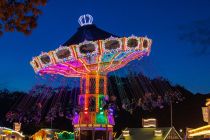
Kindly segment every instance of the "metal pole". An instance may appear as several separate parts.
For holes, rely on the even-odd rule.
[[[171,122],[171,127],[173,127],[173,112],[172,99],[170,102],[170,110]]]
[[[52,128],[52,117],[51,119],[51,130]]]

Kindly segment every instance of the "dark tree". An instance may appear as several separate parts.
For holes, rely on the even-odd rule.
[[[33,29],[37,26],[37,20],[39,16],[42,12],[40,9],[41,6],[45,6],[47,2],[47,0],[0,0],[0,35],[2,35],[4,31],[5,32],[12,32],[16,31],[21,32],[27,35],[31,33]]]
[[[182,40],[192,43],[194,45],[196,45],[200,47],[196,49],[196,53],[197,52],[202,55],[203,54],[209,54],[210,52],[210,22],[210,18],[206,18],[208,19],[198,20],[197,20],[189,24],[180,26],[181,33],[180,38]]]

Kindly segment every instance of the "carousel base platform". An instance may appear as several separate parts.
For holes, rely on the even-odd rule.
[[[113,128],[111,127],[105,127],[101,126],[103,127],[77,127],[74,129],[75,133],[75,140],[113,140]]]

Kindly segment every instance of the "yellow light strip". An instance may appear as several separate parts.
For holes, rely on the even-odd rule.
[[[104,76],[104,95],[107,95],[107,78],[108,77]]]
[[[96,97],[96,112],[99,112],[99,94],[97,94]]]
[[[149,121],[156,121],[156,119],[155,118],[152,118],[148,119],[144,119],[142,120],[146,122]]]
[[[101,72],[100,71],[100,67],[101,61],[102,56],[100,55],[97,57],[98,59],[97,63],[98,62],[97,66],[98,64],[97,69],[97,73]]]
[[[95,78],[96,84],[96,89],[95,90],[96,94],[99,94],[99,83],[100,75],[96,74]]]
[[[73,46],[69,46],[72,50],[73,51],[73,55],[74,55],[77,60],[78,58],[76,51],[75,52],[76,46],[75,45]]]
[[[154,124],[144,124],[144,126],[142,127],[147,128],[152,127],[156,127],[156,125]]]
[[[210,101],[207,101],[206,104],[206,106],[209,106],[210,105]]]
[[[89,75],[87,75],[85,76],[86,82],[86,93],[84,94],[89,94]]]
[[[100,127],[102,125],[98,124],[93,124],[94,127]]]
[[[96,112],[100,111],[99,110],[99,82],[100,76],[98,74],[95,76],[96,86],[96,94],[95,92],[96,96]]]
[[[154,135],[160,137],[158,136],[162,136],[162,130],[154,130]]]
[[[188,131],[189,133],[193,133],[199,131],[206,130],[204,129],[209,129],[210,131],[210,125],[208,125],[194,129]]]
[[[97,72],[101,71],[100,70],[100,66],[102,57],[102,52],[103,54],[102,49],[102,41],[99,40],[98,42],[99,52],[100,55],[98,55],[98,59],[97,63],[98,61],[98,65]]]
[[[189,134],[190,137],[198,136],[205,135],[209,135],[210,134],[210,130],[204,130],[206,131],[196,132],[198,133]]]
[[[90,87],[89,82],[89,77],[90,79],[89,75],[86,75],[86,87],[85,100],[85,110],[88,109],[88,101],[87,94],[89,94],[89,85]]]
[[[124,36],[122,39],[122,50],[125,51],[126,51],[127,45],[126,46],[127,40],[126,36],[125,38]]]

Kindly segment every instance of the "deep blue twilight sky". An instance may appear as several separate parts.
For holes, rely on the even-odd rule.
[[[79,25],[77,21],[79,16],[86,13],[91,14],[94,18],[94,23],[99,27],[114,34],[121,36],[129,36],[133,34],[139,36],[144,36],[146,35],[153,40],[152,51],[150,57],[145,57],[142,61],[132,62],[139,65],[138,69],[151,77],[162,76],[168,79],[174,84],[178,84],[182,85],[193,92],[210,93],[210,55],[206,54],[202,55],[196,55],[196,49],[200,48],[179,39],[180,30],[178,26],[190,24],[194,21],[206,19],[210,17],[210,0],[124,0],[49,0],[47,6],[43,8],[43,12],[38,21],[38,26],[30,36],[26,36],[21,33],[5,33],[0,39],[0,58],[1,62],[0,69],[0,88],[7,88],[11,90],[22,90],[26,91],[39,82],[36,77],[34,72],[29,63],[32,57],[40,54],[41,51],[47,51],[55,49],[61,44],[65,42],[77,29]]]

